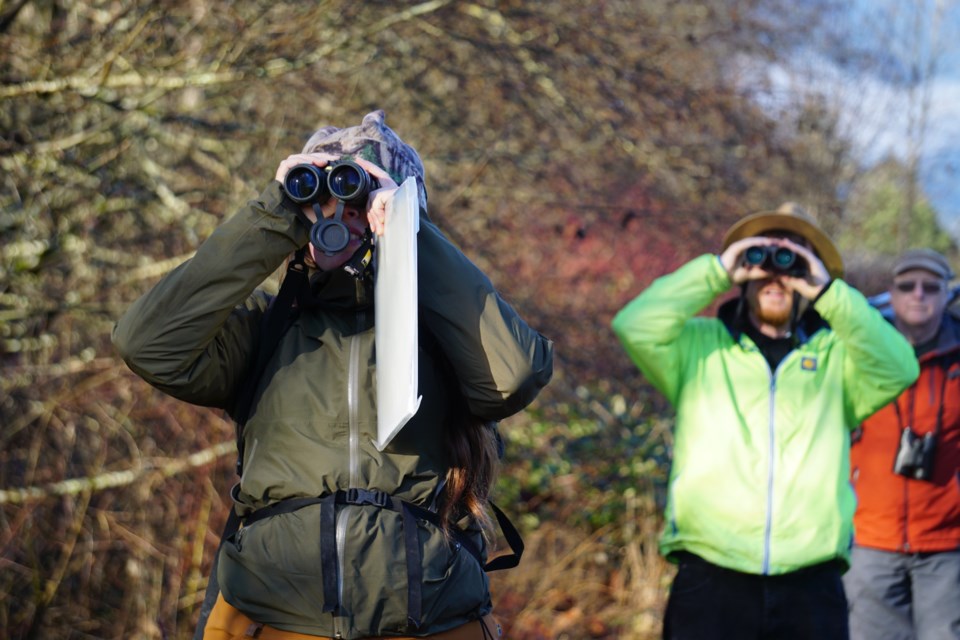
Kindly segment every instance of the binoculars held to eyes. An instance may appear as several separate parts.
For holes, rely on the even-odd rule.
[[[336,255],[349,244],[350,231],[342,221],[344,204],[360,205],[365,202],[370,192],[380,187],[378,180],[357,164],[348,160],[339,160],[323,168],[307,163],[295,165],[287,173],[282,184],[284,192],[295,203],[312,205],[318,217],[310,232],[310,241],[327,255]],[[320,210],[320,205],[328,201],[331,196],[338,200],[336,212],[333,218],[325,218]]]
[[[808,270],[808,265],[806,260],[788,247],[773,245],[748,247],[744,252],[744,261],[747,266],[759,266],[766,270],[777,273],[794,276],[804,276]]]

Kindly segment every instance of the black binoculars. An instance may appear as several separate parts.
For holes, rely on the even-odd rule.
[[[282,184],[284,192],[295,203],[313,205],[318,220],[311,229],[310,238],[314,245],[328,255],[333,255],[343,250],[349,242],[350,232],[348,228],[342,221],[344,203],[357,205],[365,202],[370,192],[379,188],[379,181],[359,165],[349,160],[340,160],[321,168],[309,163],[299,164],[291,168],[287,173]],[[324,203],[332,196],[338,200],[337,210],[333,218],[324,218],[318,206]]]
[[[807,272],[808,268],[806,260],[788,247],[773,245],[753,246],[746,249],[744,253],[744,259],[747,266],[759,266],[769,271],[788,275],[801,276]]]
[[[379,182],[358,164],[348,160],[335,161],[323,168],[307,163],[297,165],[290,169],[284,179],[283,187],[288,197],[295,202],[303,204],[324,203],[332,196],[344,202],[354,203],[365,199],[371,191],[379,188]]]
[[[928,480],[932,479],[936,444],[935,433],[929,432],[921,437],[914,433],[910,427],[905,427],[902,432],[898,449],[895,458],[893,472],[899,475],[918,480]]]

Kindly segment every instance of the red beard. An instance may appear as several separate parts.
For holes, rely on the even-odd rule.
[[[748,300],[750,309],[755,319],[762,324],[770,325],[778,328],[787,326],[791,319],[793,304],[788,305],[784,308],[772,309],[764,309],[759,301],[759,295],[755,295]]]

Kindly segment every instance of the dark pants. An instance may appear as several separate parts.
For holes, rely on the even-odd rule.
[[[668,640],[754,640],[765,639],[788,640],[848,640],[847,605],[841,579],[841,565],[835,562],[816,565],[783,575],[767,576],[743,573],[719,567],[690,554],[680,553],[675,556],[679,561],[678,571],[669,595],[664,624],[664,638]]]

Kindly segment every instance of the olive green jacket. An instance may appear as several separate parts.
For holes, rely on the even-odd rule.
[[[372,443],[377,429],[373,289],[340,271],[313,275],[310,282],[319,305],[302,309],[267,363],[244,432],[244,461],[236,508],[241,515],[287,498],[326,495],[341,488],[373,488],[426,508],[434,508],[448,467],[443,431],[456,427],[456,403],[464,401],[470,413],[484,420],[498,420],[519,412],[531,402],[552,376],[552,343],[528,326],[497,293],[486,276],[446,239],[422,211],[418,237],[419,321],[433,337],[456,376],[450,376],[430,351],[421,348],[419,370],[420,409],[382,453]],[[407,626],[407,574],[399,514],[372,506],[345,505],[337,510],[336,531],[340,609],[324,614],[318,505],[253,522],[222,547],[218,576],[226,600],[259,622],[306,634],[350,638],[393,634],[422,635],[456,627],[491,610],[488,581],[477,560],[430,523],[419,521],[422,562],[422,626],[415,630]],[[113,341],[131,369],[151,384],[172,396],[195,404],[232,410],[254,359],[260,321],[270,297],[257,289],[294,251],[308,243],[308,230],[299,222],[277,181],[222,224],[196,253],[132,305],[114,328]]]

